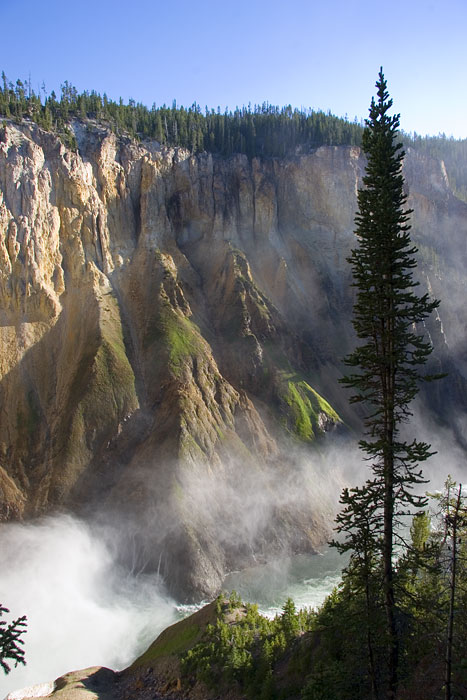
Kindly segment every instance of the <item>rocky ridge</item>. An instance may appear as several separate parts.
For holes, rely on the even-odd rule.
[[[342,357],[352,345],[350,271],[345,260],[352,245],[356,193],[365,165],[357,147],[321,147],[311,154],[281,159],[217,158],[118,137],[98,124],[73,122],[79,152],[69,151],[56,136],[30,123],[7,124],[0,131],[0,505],[2,518],[33,517],[61,507],[112,514],[123,522],[122,540],[136,569],[158,568],[177,595],[199,597],[217,591],[226,571],[274,553],[312,550],[326,538],[331,506],[323,497],[327,485],[317,451],[309,469],[309,448],[344,421],[349,427],[359,424],[337,382]],[[467,206],[452,195],[443,165],[409,152],[404,166],[413,215],[413,236],[421,251],[421,283],[446,301],[428,330],[437,349],[437,363],[452,368],[451,382],[431,395],[431,405],[443,398],[443,419],[464,406],[466,356],[458,323],[466,316],[461,304],[467,230]],[[338,475],[327,475],[329,487]]]

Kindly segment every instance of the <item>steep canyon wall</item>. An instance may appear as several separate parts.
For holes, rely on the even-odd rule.
[[[356,147],[322,147],[306,156],[264,160],[236,156],[226,159],[159,147],[157,143],[138,144],[91,123],[73,123],[79,152],[69,151],[56,136],[24,121],[20,127],[9,123],[0,130],[0,505],[2,518],[37,516],[57,508],[110,513],[126,522],[122,536],[136,550],[136,567],[158,566],[177,594],[200,596],[217,590],[227,570],[275,553],[312,550],[327,537],[330,508],[325,492],[339,477],[324,473],[319,446],[360,425],[337,382],[343,357],[353,344],[351,275],[346,259],[354,242],[353,227],[357,189],[366,163]],[[451,421],[465,409],[465,264],[467,257],[467,206],[452,195],[443,165],[408,152],[404,169],[413,213],[413,237],[420,250],[420,281],[444,302],[428,329],[436,349],[436,365],[449,368],[451,379],[426,397],[438,420]]]

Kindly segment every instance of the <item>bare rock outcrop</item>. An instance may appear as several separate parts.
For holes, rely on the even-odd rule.
[[[217,590],[227,569],[276,552],[311,550],[326,538],[330,506],[315,497],[318,477],[300,472],[305,448],[342,423],[357,424],[336,382],[342,358],[352,344],[350,272],[345,261],[352,245],[356,192],[365,166],[359,148],[323,147],[306,156],[252,161],[241,155],[223,159],[118,137],[95,123],[73,123],[79,152],[69,151],[56,136],[26,122],[0,128],[0,518],[32,517],[59,507],[107,511],[126,519],[124,540],[137,548],[138,567],[158,567],[178,594],[201,595]],[[414,237],[422,252],[421,280],[441,297],[445,278],[461,264],[445,237],[453,235],[465,254],[467,206],[452,197],[443,168],[409,152],[405,167],[414,214]],[[466,358],[454,328],[460,299],[452,290],[438,334],[442,347],[450,333],[456,349],[455,380],[462,396]],[[296,499],[298,483],[304,484],[302,501]]]

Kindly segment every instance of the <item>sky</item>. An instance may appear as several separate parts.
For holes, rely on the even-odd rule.
[[[219,0],[81,0],[72,4],[57,0],[0,0],[2,39],[0,46],[0,70],[4,70],[9,80],[30,78],[35,91],[45,82],[46,91],[60,93],[60,86],[66,79],[79,90],[93,90],[117,100],[131,98],[148,106],[176,103],[187,107],[194,103],[214,109],[264,103],[319,109],[360,121],[366,117],[380,66],[384,69],[395,111],[401,113],[401,126],[406,132],[467,138],[467,93],[464,80],[467,69],[467,0],[394,0],[385,3],[372,0],[239,0],[230,3]]]

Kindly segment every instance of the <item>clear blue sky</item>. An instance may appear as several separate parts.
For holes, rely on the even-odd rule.
[[[239,0],[227,2],[217,0],[81,0],[71,3],[60,0],[0,0],[1,25],[0,66],[11,80],[30,77],[36,90],[44,80],[47,90],[60,92],[60,85],[66,79],[80,90],[93,89],[114,99],[131,97],[149,106],[171,104],[175,98],[178,104],[228,108],[267,101],[272,104],[311,107],[354,119],[366,117],[379,67],[383,66],[396,111],[401,112],[401,126],[406,131],[467,137],[467,37],[467,0],[395,0],[383,3],[372,0]]]

